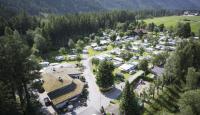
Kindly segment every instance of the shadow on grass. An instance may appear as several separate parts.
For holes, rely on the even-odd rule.
[[[154,115],[154,112],[147,110],[149,109],[144,108],[144,112],[148,115]]]
[[[180,95],[177,93],[180,93],[176,91],[170,87],[165,87],[167,88],[167,92],[168,90],[171,95],[172,93],[172,97],[173,96],[176,98],[180,98]]]
[[[162,103],[166,103],[161,105],[163,106],[169,111],[175,113],[173,112],[178,112],[178,105],[177,105],[174,103],[172,103],[174,102],[168,99],[165,98],[167,97],[162,96],[160,99],[164,102]]]

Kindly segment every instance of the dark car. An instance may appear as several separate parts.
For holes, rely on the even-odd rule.
[[[45,99],[44,97],[44,102],[46,106],[50,106],[51,104],[51,102],[49,98],[47,96]]]

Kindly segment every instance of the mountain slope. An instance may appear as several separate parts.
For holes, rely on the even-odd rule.
[[[200,1],[198,0],[0,0],[0,5],[3,6],[10,8],[16,11],[19,11],[24,10],[32,14],[36,14],[40,12],[60,13],[73,12],[80,12],[99,11],[103,10],[122,9],[134,10],[145,9],[182,9],[180,10],[185,9],[199,10],[200,8]]]
[[[108,0],[98,0],[102,5],[103,6],[106,8],[112,9],[115,8],[132,9],[132,10],[141,9],[172,9],[200,9],[200,1],[198,0]]]

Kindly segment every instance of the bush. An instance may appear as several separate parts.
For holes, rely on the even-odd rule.
[[[121,73],[116,73],[115,76],[115,80],[118,81],[124,81],[124,75]]]
[[[95,58],[92,59],[92,64],[98,66],[99,64],[99,59]]]
[[[96,73],[96,69],[93,69],[93,73]]]

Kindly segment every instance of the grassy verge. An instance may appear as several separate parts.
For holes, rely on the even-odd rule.
[[[165,17],[162,17],[149,19],[143,20],[147,23],[151,23],[153,22],[158,25],[161,24],[166,24],[164,25],[168,28],[171,26],[175,27],[177,23],[178,22],[182,22],[184,23],[189,22],[191,24],[191,28],[193,32],[198,35],[198,31],[200,28],[200,16],[169,16]]]

